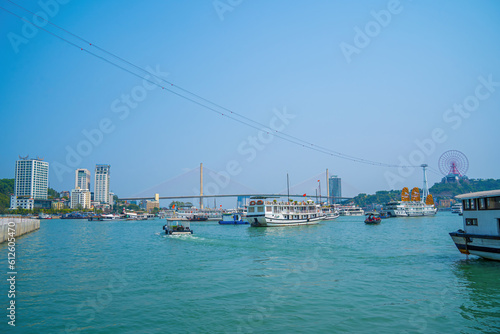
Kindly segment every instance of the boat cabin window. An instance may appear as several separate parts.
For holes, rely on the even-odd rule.
[[[490,198],[486,198],[487,205],[487,209],[492,210],[500,210],[500,197],[488,197]]]
[[[486,208],[486,198],[478,198],[478,204],[477,202],[478,206],[478,209],[481,210],[486,210],[487,206]]]
[[[266,212],[271,212],[272,211],[272,207],[270,206],[266,206]]]
[[[478,221],[477,218],[466,218],[465,222],[467,226],[476,226],[478,225]]]
[[[258,208],[257,206],[257,212],[264,212],[264,207],[263,206],[259,206]]]
[[[476,199],[467,199],[463,201],[463,208],[465,211],[469,211],[476,210]]]
[[[248,211],[249,213],[252,212],[252,213],[255,212],[255,207],[248,207]]]

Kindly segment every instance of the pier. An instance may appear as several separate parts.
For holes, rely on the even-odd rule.
[[[9,227],[15,228],[15,236],[16,238],[27,233],[34,231],[40,228],[40,221],[39,219],[19,217],[2,217],[0,220],[0,243],[6,242],[9,238]]]

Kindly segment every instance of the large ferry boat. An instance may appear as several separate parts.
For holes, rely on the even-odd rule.
[[[485,191],[466,194],[456,196],[456,198],[462,201],[463,213],[463,229],[450,233],[450,235],[460,252],[464,254],[473,254],[487,259],[500,260],[500,190],[495,190],[491,191]]]
[[[433,198],[430,193],[429,195],[426,172],[427,164],[422,164],[423,172],[423,188],[422,201],[418,187],[412,188],[411,195],[407,187],[402,188],[401,201],[393,201],[385,204],[380,213],[384,214],[389,217],[414,217],[435,215],[437,212],[437,208],[435,207]]]
[[[411,192],[411,197],[407,186],[402,191],[401,200],[389,202],[385,204],[381,212],[385,214],[390,217],[413,217],[435,215],[437,211],[435,207],[432,195],[428,194],[424,202],[420,200],[420,192],[417,187],[413,188]]]
[[[266,198],[251,198],[247,211],[247,214],[245,218],[252,226],[261,227],[293,226],[298,225],[307,225],[318,224],[321,220],[325,219],[325,215],[322,211],[320,205],[316,204],[311,200],[300,202],[287,202],[267,201]]]

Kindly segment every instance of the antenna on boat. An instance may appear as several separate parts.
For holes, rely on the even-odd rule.
[[[423,169],[423,186],[422,193],[423,191],[422,197],[422,201],[425,201],[427,197],[429,194],[427,179],[426,172],[426,168],[429,166],[426,164],[422,164],[421,166]]]

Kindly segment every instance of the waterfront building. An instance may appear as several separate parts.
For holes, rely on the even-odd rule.
[[[34,200],[47,200],[48,194],[48,181],[49,163],[39,158],[29,160],[28,156],[16,161],[15,172],[14,194],[11,197],[10,209],[15,209],[20,208],[32,210],[35,207]]]
[[[110,165],[98,164],[95,168],[94,196],[94,201],[99,202],[102,204],[109,204],[110,202],[109,195],[110,197]]]
[[[341,178],[335,175],[334,175],[329,178],[328,183],[329,181],[329,192],[330,204],[339,204],[341,201],[342,194],[341,187]]]
[[[33,210],[34,206],[34,199],[30,198],[22,197],[18,197],[14,195],[12,195],[10,201],[10,209],[20,209]]]
[[[84,189],[76,188],[78,189],[73,189],[71,192],[71,202],[70,207],[73,209],[87,209],[91,207],[91,199],[90,192],[88,189]]]
[[[159,201],[153,200],[155,201],[151,201],[147,200],[146,203],[146,210],[148,213],[152,211],[155,208],[160,208]]]
[[[91,206],[90,180],[90,172],[86,169],[77,169],[75,172],[75,189],[71,190],[70,203],[70,207],[73,209],[89,209]]]
[[[89,170],[85,169],[77,169],[75,172],[75,188],[73,189],[85,189],[90,190],[90,177],[91,175]]]
[[[62,201],[52,201],[51,206],[52,209],[61,210],[65,208],[65,203]]]

